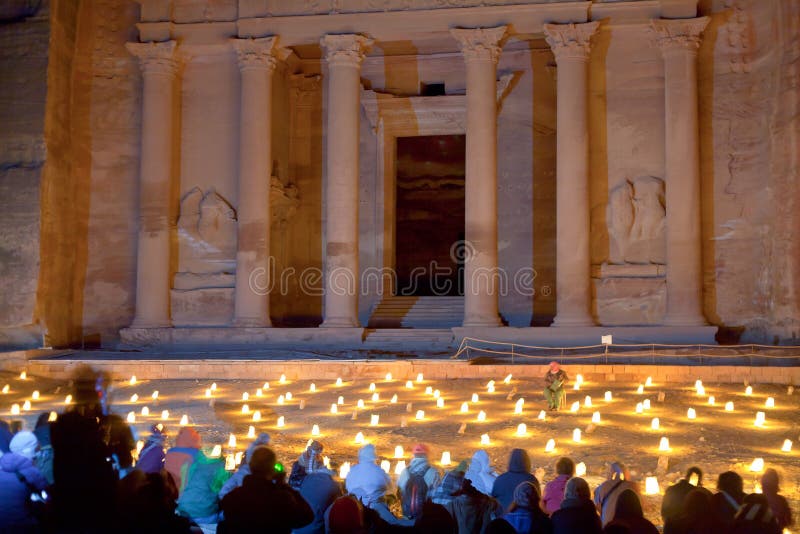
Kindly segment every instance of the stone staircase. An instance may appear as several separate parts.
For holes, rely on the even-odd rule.
[[[464,309],[464,296],[458,296],[389,296],[383,298],[375,308],[369,320],[367,328],[392,329],[447,329],[461,325],[463,321]]]
[[[397,329],[384,328],[380,329],[366,329],[363,348],[370,349],[396,350],[413,349],[424,349],[428,351],[447,351],[453,349],[454,341],[452,330],[446,329],[413,329],[403,328]]]

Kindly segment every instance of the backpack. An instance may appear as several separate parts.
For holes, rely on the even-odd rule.
[[[424,478],[430,466],[425,466],[422,471],[409,471],[409,478],[402,496],[402,510],[404,515],[410,519],[415,519],[421,514],[423,506],[427,499],[428,491],[428,486]]]

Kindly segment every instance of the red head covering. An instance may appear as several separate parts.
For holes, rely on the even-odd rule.
[[[551,372],[558,372],[560,369],[560,365],[559,363],[555,361],[551,361],[549,365],[550,367]]]
[[[418,443],[413,446],[412,453],[415,455],[426,455],[430,452],[428,446],[422,443]]]

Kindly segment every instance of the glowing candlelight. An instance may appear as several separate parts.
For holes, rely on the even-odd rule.
[[[699,389],[699,388],[703,387],[703,385],[702,380],[698,379],[697,378],[694,385],[695,389]]]
[[[40,394],[38,390],[34,390],[32,394],[32,399],[34,400],[38,400],[40,396]],[[138,400],[138,396],[134,395]],[[132,402],[136,402],[134,401],[132,400]]]
[[[287,392],[285,395],[286,402],[287,401],[291,401],[293,397],[291,392]]]
[[[131,424],[135,423],[135,412],[132,411],[127,414],[127,416],[126,421]]]
[[[235,459],[235,455],[231,454],[227,454],[225,458],[225,470],[227,471],[231,471],[235,470],[236,466]]]
[[[713,396],[709,396],[708,399],[708,404],[713,406],[714,404],[715,406],[715,397]]]
[[[57,420],[58,415],[55,411],[51,411],[49,414],[48,418],[48,422],[53,422]],[[790,449],[791,447],[791,441],[789,441],[790,445]]]
[[[254,439],[255,437],[255,427],[251,425],[248,428],[247,438],[250,439]]]
[[[756,415],[755,422],[754,420],[754,425],[758,427],[763,427],[765,423],[765,412],[758,411]]]
[[[269,382],[264,382],[263,386],[262,384],[262,388],[263,390],[267,390],[271,387],[270,386]]]
[[[244,401],[248,401],[249,399],[249,393],[247,392],[243,392],[242,395],[242,400]]]
[[[775,402],[773,397],[768,397],[765,402],[765,407],[768,408],[774,408],[775,406]]]
[[[336,387],[341,387],[343,383],[342,379],[340,376],[338,379],[337,377],[336,384],[335,382]]]
[[[489,393],[493,393],[495,392],[495,388],[494,384],[492,384],[487,387],[487,392]]]
[[[72,395],[70,394],[68,394],[65,398],[64,404],[69,405],[72,401]]]
[[[688,408],[687,413],[687,417],[689,420],[693,420],[696,419],[696,410],[693,408]]]
[[[423,382],[423,375],[422,373],[418,373],[416,380],[418,384],[419,383]]]
[[[188,415],[184,414],[183,414],[180,420],[179,425],[182,426],[187,426],[188,424]]]
[[[753,391],[753,387],[748,385],[745,390],[745,396],[751,396]]]
[[[702,386],[698,387],[696,391],[699,396],[704,396],[705,394],[705,390],[703,386],[701,385]]]
[[[437,388],[433,393],[433,397],[436,399],[440,398],[441,394],[439,390]]]
[[[512,378],[512,374],[508,374],[504,379],[503,381],[505,384],[509,384]]]
[[[659,450],[662,451],[670,451],[669,441],[667,437],[661,437],[660,439],[659,446]]]
[[[474,403],[478,403],[479,401],[479,396],[477,393],[473,393],[471,397],[471,402]]]
[[[136,384],[137,383],[137,379],[135,375],[133,375],[130,377],[129,384],[132,386]],[[21,378],[22,378],[24,379],[25,378],[21,376]]]
[[[646,378],[645,385],[647,387],[653,386],[652,385],[652,378],[653,377],[649,376]]]
[[[145,417],[149,416],[149,409],[147,406],[143,406],[141,410],[141,414],[144,418]]]
[[[426,413],[422,410],[418,410],[416,413],[416,420],[424,420],[425,414]]]
[[[637,394],[643,394],[644,392],[644,388],[643,384],[639,384],[637,390]]]
[[[260,398],[263,397],[263,393],[262,388],[257,388],[256,391],[256,396]]]
[[[283,428],[285,425],[285,416],[279,416],[277,420],[277,422],[276,426],[279,428]]]
[[[28,400],[26,400],[23,404],[22,409],[25,411],[29,411],[31,408],[31,402]]]
[[[595,411],[592,416],[591,422],[595,424],[597,424],[601,422],[601,415],[599,411]]]
[[[581,384],[580,383],[576,381],[573,385],[573,390],[577,391],[581,390],[580,389]]]
[[[229,436],[228,445],[229,448],[235,448],[237,443],[235,435],[231,433]]]
[[[220,457],[222,452],[222,450],[221,445],[217,444],[216,446],[215,444],[211,452],[211,456],[214,457]]]
[[[522,414],[523,407],[524,403],[524,398],[520,398],[516,401],[515,406],[514,413],[517,414]]]
[[[487,382],[486,389],[491,388],[495,386],[495,381],[493,380],[489,380],[491,381]]]
[[[762,472],[764,469],[764,459],[762,458],[755,458],[751,464],[749,468],[751,472]]]
[[[586,475],[586,464],[583,462],[579,462],[575,467],[575,476],[580,477],[582,477]]]
[[[206,389],[205,392],[205,396],[206,398],[210,398],[212,395],[212,390],[210,389]]]
[[[241,413],[244,414],[249,414],[250,412],[249,405],[247,404],[243,404],[241,408]]]
[[[19,376],[20,380],[25,380],[27,379],[27,375],[26,371],[22,371]],[[132,377],[132,378],[134,381],[133,383],[135,383],[135,378],[136,377]]]
[[[545,410],[541,410],[538,415],[538,419],[541,420],[545,420],[546,418],[546,414]]]
[[[318,424],[314,424],[312,427],[311,434],[313,436],[319,436],[320,434],[320,429]]]
[[[395,448],[394,457],[395,459],[399,459],[404,458],[404,450],[402,446],[398,444]]]
[[[339,476],[342,480],[346,479],[349,473],[350,469],[350,462],[345,462],[340,466],[339,472]]]
[[[357,408],[362,409],[366,408],[365,407],[365,403],[363,399],[359,399],[357,402]]]
[[[645,399],[642,404],[643,404],[643,408],[646,410],[650,410],[651,408],[651,404],[649,399]]]
[[[516,433],[517,437],[525,437],[527,433],[527,427],[525,423],[520,423],[517,428]]]
[[[17,403],[13,404],[12,403],[11,411],[11,415],[19,415],[20,413],[20,408],[19,404],[15,404]]]
[[[443,451],[441,457],[440,464],[444,466],[448,466],[451,465],[451,459],[450,452],[448,451]]]
[[[373,403],[378,402],[380,398],[379,395],[380,394],[376,392],[372,394],[371,400]]]
[[[442,398],[438,398],[437,401],[437,408],[444,408],[444,399]]]
[[[390,472],[391,466],[389,461],[387,460],[382,460],[380,464],[381,469],[388,474]]]
[[[580,407],[580,403],[577,401],[575,401],[571,406],[570,412],[574,413],[578,412]]]
[[[604,399],[607,403],[608,402],[612,401],[612,392],[610,391],[606,391],[604,395]]]
[[[658,430],[660,427],[660,421],[658,417],[654,417],[651,421],[651,429],[654,430]]]
[[[577,373],[575,382],[578,384],[582,384],[584,381],[583,375],[582,374],[578,374]]]
[[[572,438],[574,442],[581,442],[581,431],[578,427],[573,430],[573,438]]]
[[[169,418],[169,411],[167,410],[163,410],[161,414],[161,419],[164,420],[168,420]]]
[[[390,372],[385,375],[385,381],[389,382],[390,381],[393,379],[392,375]]]
[[[358,444],[362,444],[366,441],[362,432],[358,432],[355,437],[355,443]]]
[[[287,380],[285,374],[281,374],[280,378],[279,379],[279,383],[281,384],[285,384]]]
[[[645,484],[645,494],[650,495],[656,495],[660,493],[660,489],[657,477],[654,476],[650,476],[645,479],[646,486]]]
[[[643,404],[640,402],[636,404],[635,413],[639,414],[643,413]]]
[[[373,426],[378,426],[379,424],[379,415],[377,414],[371,414],[370,425]]]
[[[154,390],[151,395],[151,398],[154,400],[158,399],[159,393],[159,391],[158,390]]]
[[[545,448],[545,452],[553,452],[555,449],[555,441],[553,438],[549,438],[547,442]]]
[[[8,394],[8,393],[10,389],[10,387],[7,383],[2,389],[2,394]]]
[[[285,399],[284,395],[279,395],[277,402],[280,405],[284,405],[285,403]]]
[[[592,407],[592,400],[591,396],[586,395],[584,401],[584,407]]]
[[[728,401],[725,405],[725,411],[729,412],[733,412],[734,410],[734,404],[732,401]]]
[[[253,413],[252,417],[252,421],[255,422],[257,422],[261,421],[261,414],[260,410],[255,410]]]
[[[432,386],[427,386],[425,390],[425,395],[431,395],[433,394],[433,390]]]
[[[461,413],[468,413],[469,409],[468,403],[467,402],[463,402],[461,405],[460,410]]]
[[[391,405],[392,404],[396,404],[398,401],[398,395],[396,394],[394,394],[390,400]]]
[[[337,400],[337,404],[339,405],[343,405],[344,403],[344,398],[343,396],[339,396]]]
[[[369,387],[369,391],[372,392],[376,391],[376,387],[375,383],[370,383]]]
[[[792,448],[792,441],[789,439],[785,439],[783,443],[783,445],[781,449],[782,452],[791,452]]]
[[[482,422],[486,420],[486,413],[482,410],[478,413],[477,417],[477,421],[478,421]]]
[[[404,460],[399,460],[396,465],[395,468],[394,472],[396,475],[400,475],[406,468],[406,464]]]
[[[405,387],[408,389],[413,389],[413,382],[409,380],[410,381],[406,381]]]
[[[490,445],[490,438],[488,433],[481,435],[480,442],[481,445]]]
[[[337,404],[333,403],[332,405],[331,403],[330,412],[332,414],[337,414],[338,412]]]

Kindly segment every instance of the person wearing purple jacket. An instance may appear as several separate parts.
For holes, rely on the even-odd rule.
[[[151,433],[144,445],[140,453],[139,458],[136,464],[136,468],[146,473],[158,473],[164,468],[165,460],[165,452],[166,432],[162,424],[158,423],[151,426]]]
[[[556,464],[556,472],[558,476],[547,484],[544,490],[542,500],[544,510],[550,515],[559,509],[564,498],[564,493],[568,480],[574,475],[575,469],[575,465],[573,460],[566,457],[561,457]]]
[[[10,452],[3,454],[0,458],[0,532],[7,532],[23,531],[37,526],[37,519],[30,514],[30,508],[25,504],[33,492],[41,492],[47,485],[47,481],[35,466],[33,462],[38,446],[38,441],[33,433],[26,431],[20,431],[12,438],[10,444]]]

